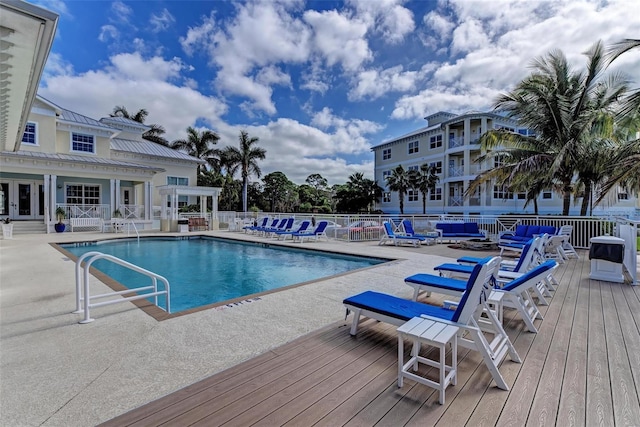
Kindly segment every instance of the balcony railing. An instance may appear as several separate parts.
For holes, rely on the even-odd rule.
[[[463,146],[464,144],[464,140],[461,138],[450,138],[448,147],[450,148],[454,148]]]
[[[449,206],[464,206],[464,197],[460,196],[450,196],[449,199]]]

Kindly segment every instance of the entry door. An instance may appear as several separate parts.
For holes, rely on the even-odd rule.
[[[24,181],[14,181],[12,185],[8,185],[9,191],[9,200],[8,213],[11,218],[20,220],[39,219],[44,217],[44,187],[43,183]]]

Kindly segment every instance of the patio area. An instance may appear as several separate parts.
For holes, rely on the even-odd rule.
[[[364,323],[356,339],[349,336],[349,322],[339,322],[296,340],[107,422],[104,426],[147,425],[223,425],[239,426],[256,425],[327,426],[350,425],[370,426],[425,425],[459,426],[498,425],[592,425],[625,426],[637,425],[640,415],[640,288],[589,279],[589,261],[583,252],[581,260],[572,260],[560,267],[557,277],[561,283],[548,307],[541,307],[545,319],[537,322],[539,334],[527,332],[514,310],[506,310],[506,330],[523,360],[522,364],[513,363],[506,357],[500,369],[511,389],[507,391],[497,389],[478,352],[463,350],[459,353],[459,384],[447,388],[445,405],[439,405],[437,391],[408,380],[402,389],[397,388],[397,341],[394,327],[371,321]],[[443,298],[435,295],[428,299],[430,303],[439,303]]]
[[[256,302],[232,304],[158,322],[128,302],[91,311],[97,321],[84,326],[77,323],[81,316],[74,313],[74,264],[47,243],[51,242],[88,240],[109,237],[98,233],[65,233],[61,235],[25,235],[1,243],[0,379],[2,424],[15,426],[158,425],[360,425],[616,425],[635,425],[640,416],[640,287],[590,280],[587,254],[561,265],[556,275],[560,284],[549,305],[540,307],[545,320],[536,322],[539,334],[528,333],[513,310],[506,310],[505,327],[524,363],[516,364],[507,357],[499,368],[512,390],[497,390],[478,353],[460,348],[458,385],[447,388],[445,405],[439,405],[436,391],[407,379],[402,390],[397,388],[397,339],[394,327],[370,321],[363,324],[356,338],[349,336],[350,316],[345,322],[342,298],[369,289],[409,298],[413,291],[403,283],[403,278],[466,254],[480,256],[497,252],[466,252],[443,244],[419,247],[380,247],[374,242],[345,244],[339,241],[287,244],[300,247],[395,258],[393,262],[266,295]],[[210,235],[260,241],[265,239],[231,232],[206,232]],[[427,302],[438,305],[446,298],[434,294]],[[97,291],[109,289],[95,279],[91,284]]]

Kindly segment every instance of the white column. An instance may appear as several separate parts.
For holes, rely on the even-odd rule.
[[[114,180],[115,184],[115,200],[116,208],[113,210],[117,209],[120,209],[121,205],[120,194],[120,182],[119,178]],[[124,216],[124,212],[120,212],[123,214]]]
[[[164,193],[161,197],[161,219],[167,219],[167,214],[166,216],[167,209],[166,209],[168,202],[168,196],[165,194]]]
[[[470,136],[471,132],[470,119],[466,118],[463,122],[464,138],[464,142],[463,140],[464,145],[468,145],[470,142]]]
[[[109,217],[112,217],[116,209],[118,209],[116,201],[115,188],[115,179],[110,179],[110,208]]]
[[[153,187],[150,181],[144,183],[144,202],[145,216],[145,220],[149,220],[152,219],[153,210],[152,201],[152,195]]]
[[[51,190],[50,185],[50,175],[46,174],[44,176],[43,174],[44,182],[44,220],[47,232],[47,234],[50,232],[49,227],[51,220],[50,194]]]
[[[49,217],[50,221],[55,223],[56,219],[56,215],[55,213],[57,206],[57,176],[55,175],[50,175],[50,189],[51,189],[50,193],[49,204],[50,208]]]

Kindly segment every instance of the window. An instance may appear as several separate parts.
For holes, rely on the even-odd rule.
[[[391,171],[390,170],[386,170],[382,172],[383,184],[386,185],[387,183],[387,178],[391,175]]]
[[[525,200],[526,198],[526,193],[524,192],[518,192],[516,195],[517,199],[520,200]]]
[[[418,153],[419,149],[419,141],[415,141],[408,143],[408,154]]]
[[[89,153],[95,153],[95,144],[93,135],[80,134],[76,133],[72,133],[72,140],[71,151]]]
[[[438,161],[436,162],[432,162],[431,161],[430,166],[434,167],[435,165],[435,173],[438,174],[442,174],[442,161]]]
[[[383,150],[383,160],[387,160],[391,159],[391,149],[389,148]]]
[[[494,168],[500,167],[506,164],[504,156],[501,156],[497,155],[499,156],[494,156]]]
[[[383,195],[383,203],[390,203],[391,201],[391,193],[389,192],[384,192]]]
[[[407,191],[408,197],[408,201],[410,202],[414,202],[419,200],[418,195],[418,191],[411,189]]]
[[[66,204],[87,205],[95,205],[100,204],[100,185],[78,184],[68,184],[66,187]]]
[[[430,199],[431,201],[442,200],[442,188],[438,187],[434,189],[436,190],[434,191],[430,191]]]
[[[430,137],[430,149],[434,149],[442,147],[442,135],[438,135]]]
[[[617,199],[620,200],[628,200],[629,196],[628,197],[628,193],[624,192],[619,192],[617,195]]]
[[[188,186],[189,184],[189,179],[186,177],[178,177],[168,176],[167,179],[167,185],[179,185]]]
[[[550,191],[544,191],[542,194],[542,199],[547,200],[553,199],[552,198],[552,192]]]
[[[494,186],[493,193],[493,198],[496,199],[512,199],[514,198],[514,194],[507,189],[506,187],[498,186]]]
[[[37,145],[37,124],[33,122],[28,122],[25,127],[25,130],[22,139],[22,143]]]
[[[413,166],[409,166],[407,170],[408,171],[417,171],[415,172],[419,171],[419,166],[417,165]]]
[[[494,129],[499,130],[503,130],[511,132],[515,132],[516,131],[515,128],[510,127],[501,125],[494,125]]]

